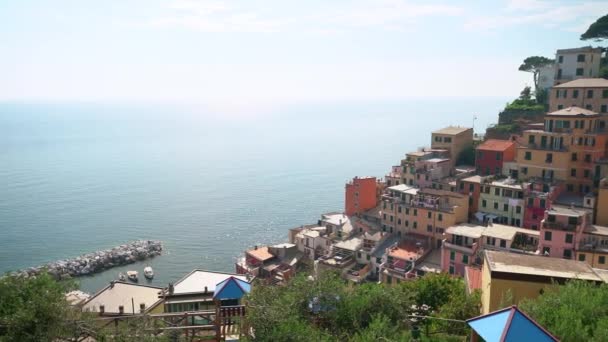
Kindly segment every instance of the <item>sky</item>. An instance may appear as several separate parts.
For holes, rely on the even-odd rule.
[[[362,100],[375,101],[422,97],[516,96],[523,87],[531,84],[531,74],[517,71],[522,59],[531,55],[554,57],[556,49],[590,45],[578,38],[594,20],[608,12],[608,1],[570,1],[514,0],[510,1],[304,0],[148,0],[62,1],[0,0],[0,101],[60,101],[197,102],[221,104],[256,103],[291,103]]]

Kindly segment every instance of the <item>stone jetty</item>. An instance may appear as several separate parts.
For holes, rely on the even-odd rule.
[[[16,274],[27,277],[39,274],[45,269],[52,275],[59,279],[89,275],[114,267],[128,264],[156,256],[161,254],[163,248],[161,241],[145,240],[139,240],[118,246],[108,250],[99,251],[82,255],[73,259],[61,260],[44,265],[29,268],[16,272]]]

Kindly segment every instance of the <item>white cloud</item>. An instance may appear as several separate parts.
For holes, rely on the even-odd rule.
[[[515,0],[509,2],[501,14],[495,15],[480,14],[472,18],[465,22],[465,28],[470,30],[491,31],[523,25],[536,25],[539,27],[559,29],[565,31],[571,31],[575,28],[579,30],[581,21],[588,22],[592,22],[598,17],[598,13],[604,13],[606,9],[606,4],[597,2],[587,1],[579,2],[572,4],[563,4],[552,1],[528,0]]]

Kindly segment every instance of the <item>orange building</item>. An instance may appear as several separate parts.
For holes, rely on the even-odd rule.
[[[503,166],[504,162],[510,162],[514,160],[516,152],[515,142],[511,140],[506,140],[488,139],[476,148],[476,156],[475,160],[477,173],[482,176],[489,175],[498,175],[502,174]]]
[[[378,189],[380,186],[375,177],[355,177],[352,181],[346,184],[345,189],[345,214],[348,216],[359,214],[370,209],[375,208],[378,204],[379,193]]]
[[[544,130],[527,130],[523,132],[523,140],[517,151],[517,162],[520,168],[518,174],[520,179],[539,178],[550,180],[555,179],[565,181],[567,192],[575,192],[585,194],[595,190],[595,184],[600,172],[597,163],[606,159],[608,142],[608,118],[595,112],[577,107],[570,107],[545,114]]]

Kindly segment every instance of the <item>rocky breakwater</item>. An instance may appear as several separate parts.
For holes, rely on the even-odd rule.
[[[82,255],[73,259],[61,260],[37,267],[32,267],[15,273],[24,276],[35,276],[45,270],[50,274],[59,279],[89,275],[117,266],[125,265],[156,256],[161,254],[163,248],[161,241],[145,240],[141,240],[122,245],[110,249]]]

